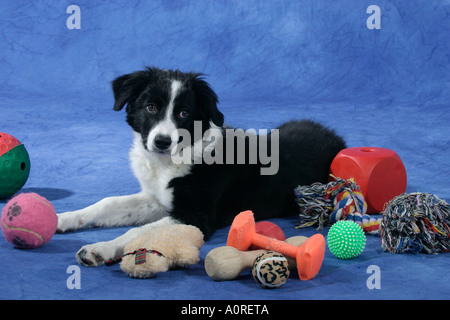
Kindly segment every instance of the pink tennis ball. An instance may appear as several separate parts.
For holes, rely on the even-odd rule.
[[[2,211],[1,220],[1,229],[6,240],[12,244],[17,248],[24,249],[30,249],[39,247],[48,242],[52,237],[56,231],[58,219],[53,205],[45,198],[35,193],[21,193],[8,201]]]

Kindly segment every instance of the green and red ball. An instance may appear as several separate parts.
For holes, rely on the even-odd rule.
[[[8,134],[0,132],[0,199],[6,199],[18,192],[24,185],[29,177],[30,169],[30,159],[27,151],[22,143],[14,137]]]

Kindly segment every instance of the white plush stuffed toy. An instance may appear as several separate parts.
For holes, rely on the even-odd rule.
[[[125,254],[109,264],[120,261],[121,258],[120,268],[131,277],[138,278],[150,278],[161,272],[178,267],[184,267],[195,264],[199,262],[199,253],[200,249],[204,243],[202,232],[196,227],[189,225],[178,224],[174,225],[169,225],[155,228],[144,234],[130,241],[125,245],[124,250]]]

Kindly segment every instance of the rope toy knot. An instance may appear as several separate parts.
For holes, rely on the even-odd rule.
[[[401,253],[405,252],[434,254],[439,253],[450,252],[450,207],[447,202],[432,194],[416,192],[409,194],[404,193],[396,197],[386,204],[380,226],[381,244],[383,250],[393,253]]]
[[[325,227],[329,227],[334,223],[341,220],[351,220],[360,225],[364,232],[372,234],[378,233],[380,219],[375,219],[366,214],[367,210],[367,204],[361,191],[359,186],[355,183],[354,179],[343,179],[330,175],[335,180],[326,184],[316,183],[309,186],[299,186],[294,190],[296,197],[296,201],[300,208],[300,216],[301,220],[295,228],[302,228],[312,226],[316,226],[317,230],[321,230]]]

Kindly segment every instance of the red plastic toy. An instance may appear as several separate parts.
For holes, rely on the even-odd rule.
[[[276,224],[272,222],[268,221],[260,221],[255,223],[255,232],[270,238],[274,238],[278,240],[283,241],[286,239],[285,235],[281,228]],[[248,249],[251,250],[256,250],[261,249],[260,247],[253,245]]]
[[[360,187],[368,207],[367,213],[378,213],[383,210],[385,204],[396,196],[405,192],[407,181],[407,177],[405,168],[401,159],[393,150],[375,147],[358,147],[354,148],[348,148],[340,151],[332,162],[330,169],[331,173],[336,177],[344,179],[354,178],[356,182]]]

